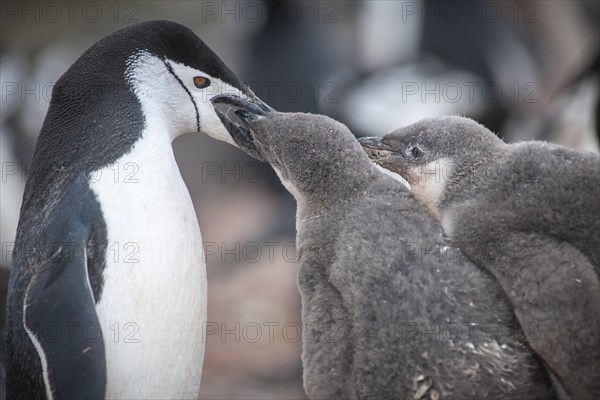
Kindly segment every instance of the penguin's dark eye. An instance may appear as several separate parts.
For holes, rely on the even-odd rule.
[[[414,146],[411,150],[411,153],[414,158],[416,158],[420,157],[423,153],[423,152],[418,146]]]
[[[210,80],[204,77],[200,76],[196,76],[195,78],[194,76],[194,83],[197,88],[202,89],[208,87],[210,84]]]

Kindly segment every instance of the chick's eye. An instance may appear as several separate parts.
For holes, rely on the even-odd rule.
[[[200,76],[196,76],[195,78],[194,76],[194,85],[198,88],[200,89],[205,88],[210,85],[210,80],[204,77]]]
[[[423,152],[418,146],[414,146],[411,150],[411,153],[414,158],[416,158],[420,157],[423,153]]]

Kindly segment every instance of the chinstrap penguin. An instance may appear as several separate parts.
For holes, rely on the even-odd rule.
[[[409,398],[414,399],[547,399],[555,396],[550,380],[539,359],[530,350],[502,290],[489,274],[466,261],[455,248],[449,248],[443,239],[441,229],[403,185],[378,170],[346,127],[332,119],[317,115],[249,112],[243,103],[215,98],[213,102],[224,102],[237,109],[231,117],[224,113],[220,114],[234,136],[247,136],[242,149],[270,163],[297,202],[297,245],[299,257],[298,285],[302,296],[304,387],[310,399],[358,398],[373,399]]]
[[[574,399],[600,398],[600,288],[600,154],[596,152],[583,152],[544,142],[527,142],[506,144],[489,130],[472,120],[460,116],[424,120],[397,130],[381,138],[367,138],[360,140],[369,156],[381,166],[401,175],[409,181],[415,197],[425,205],[441,224],[445,233],[472,261],[491,272],[499,281],[507,294],[522,325],[532,324],[539,327],[539,335],[529,344],[545,361],[569,396]]]
[[[7,395],[9,399],[116,398],[198,398],[204,352],[203,325],[206,321],[206,277],[201,238],[192,201],[179,172],[170,143],[178,136],[188,132],[202,132],[218,139],[234,143],[209,100],[222,93],[236,94],[264,110],[268,109],[190,29],[170,21],[148,21],[122,29],[97,42],[76,61],[54,86],[50,105],[36,148],[21,210],[10,279],[7,312]]]

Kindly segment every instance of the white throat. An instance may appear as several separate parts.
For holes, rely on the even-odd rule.
[[[146,128],[150,128],[153,133],[162,133],[169,136],[171,141],[183,133],[197,131],[196,116],[196,107],[175,76],[170,73],[164,61],[145,52],[141,52],[129,59],[126,76],[140,102],[146,121]]]
[[[441,211],[439,207],[448,183],[454,170],[454,166],[453,161],[449,158],[442,158],[412,169],[411,174],[415,177],[416,181],[412,186],[412,190],[416,198],[421,202],[427,206],[434,216],[439,222],[441,219]]]
[[[210,100],[216,95],[225,94],[235,95],[246,97],[239,89],[217,78],[188,66],[169,60],[164,60],[143,51],[131,57],[128,61],[127,79],[132,85],[138,98],[142,104],[148,125],[156,127],[162,126],[169,131],[172,140],[176,137],[184,133],[201,131],[216,139],[224,141],[237,146],[223,125]],[[200,76],[207,78],[211,83],[208,87],[200,89],[193,86],[194,78]]]

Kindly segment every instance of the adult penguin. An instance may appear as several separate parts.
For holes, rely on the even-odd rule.
[[[191,30],[172,21],[148,21],[117,31],[91,46],[55,84],[50,106],[38,140],[22,203],[9,286],[7,313],[7,397],[12,399],[57,398],[197,398],[204,354],[203,325],[206,320],[206,277],[201,238],[193,205],[176,164],[171,143],[180,134],[198,131],[233,144],[209,100],[221,93],[237,94],[263,109],[267,108]]]

